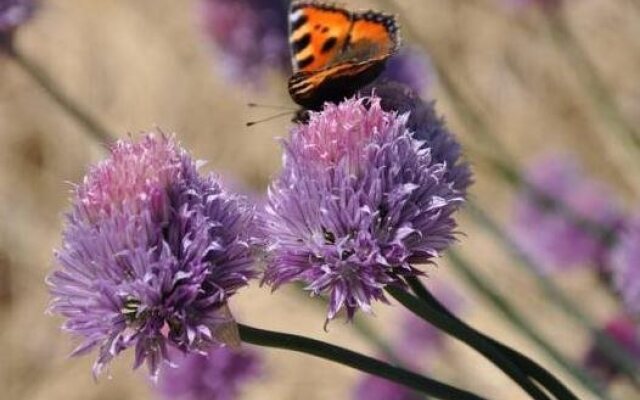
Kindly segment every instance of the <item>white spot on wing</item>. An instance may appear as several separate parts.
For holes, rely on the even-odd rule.
[[[289,19],[290,23],[294,24],[297,20],[301,18],[303,14],[303,11],[301,10],[296,10],[296,11],[291,13],[289,17]]]

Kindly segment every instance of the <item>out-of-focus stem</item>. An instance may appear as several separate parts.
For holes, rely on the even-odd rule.
[[[498,294],[497,290],[490,285],[488,281],[481,277],[476,271],[474,267],[471,263],[455,250],[450,250],[447,254],[453,268],[464,277],[469,284],[481,295],[488,301],[522,334],[534,343],[548,356],[586,388],[601,399],[611,399],[603,389],[604,385],[588,372],[567,359],[551,344],[546,341],[536,330],[533,326],[522,317],[509,303],[505,298]]]
[[[485,118],[477,112],[475,107],[464,95],[435,52],[431,51],[431,46],[426,38],[409,23],[404,23],[403,31],[426,49],[441,86],[454,111],[467,127],[469,132],[477,136],[478,140],[468,144],[469,150],[498,173],[498,177],[513,186],[520,187],[525,184],[531,192],[535,192],[535,188],[528,185],[521,171],[521,167],[518,162],[509,152],[503,144],[493,133]],[[620,159],[613,156],[611,161],[617,165],[621,178],[626,180],[629,187],[640,192],[640,187],[624,166],[619,164]],[[563,214],[567,215],[570,220],[581,221],[578,225],[587,225],[596,226],[597,224],[591,221],[584,221],[584,218],[575,215],[556,201],[547,197],[547,201],[562,209]],[[385,8],[398,14],[402,14],[402,9],[398,5],[395,0],[378,0]],[[588,229],[600,236],[606,228],[601,227],[597,229]]]
[[[488,342],[510,359],[511,361],[536,382],[548,390],[557,399],[567,400],[572,399],[577,399],[575,395],[559,380],[552,374],[527,356],[487,335],[474,330],[481,338]],[[451,312],[441,303],[430,292],[417,277],[409,277],[405,279],[416,296],[428,305],[446,316],[453,321],[464,326],[467,325]]]
[[[635,386],[640,387],[640,379],[634,359],[611,337],[595,327],[590,318],[547,277],[538,272],[535,263],[505,231],[487,214],[483,210],[476,206],[472,202],[468,202],[466,209],[473,220],[487,232],[494,236],[513,257],[520,262],[514,264],[521,266],[537,283],[544,292],[547,298],[555,304],[567,315],[589,331],[595,341],[595,345],[601,350],[603,354],[627,376]]]
[[[498,154],[500,158],[511,164],[515,164],[516,160],[511,157],[502,143],[492,134],[486,121],[475,111],[475,107],[468,101],[436,54],[432,51],[432,47],[422,33],[419,32],[411,23],[407,22],[402,25],[402,30],[403,34],[423,46],[429,57],[439,83],[451,104],[456,112],[466,125],[473,127],[472,133],[479,135],[482,140],[474,145],[483,146],[484,151],[489,151]],[[399,15],[405,15],[404,10],[397,4],[396,0],[377,0],[385,9]]]
[[[629,1],[638,13],[640,14],[640,0],[629,0]]]
[[[435,307],[421,298],[415,296],[402,289],[389,285],[385,289],[393,298],[417,316],[441,330],[461,341],[477,351],[499,368],[525,391],[532,399],[547,400],[552,399],[541,388],[536,385],[522,369],[518,366],[516,362],[486,337],[456,318],[450,316],[440,308]],[[577,399],[574,395],[565,399]]]
[[[613,155],[609,160],[618,164],[618,168],[623,172],[628,171],[629,166],[640,166],[638,162],[640,158],[640,133],[624,114],[620,108],[615,97],[585,49],[569,28],[561,10],[554,10],[554,12],[545,12],[552,39],[563,55],[567,58],[574,70],[579,81],[584,88],[593,104],[593,108],[615,133],[619,141],[618,146],[614,148],[611,139],[611,135],[598,135],[601,142]],[[628,180],[636,177],[628,173],[623,176]],[[638,181],[629,182],[638,191]]]
[[[618,105],[614,95],[610,90],[586,51],[568,27],[562,13],[558,12],[546,13],[553,39],[575,68],[577,75],[595,103],[596,109],[600,111],[601,116],[609,122],[618,134],[625,136],[627,140],[635,146],[636,150],[640,149],[640,133],[623,114]]]
[[[47,93],[52,100],[79,124],[83,127],[87,134],[94,140],[101,144],[107,144],[112,143],[116,139],[114,135],[80,106],[75,102],[60,89],[49,75],[39,66],[34,61],[23,54],[18,50],[13,47],[9,53],[11,57],[15,62],[43,91]]]

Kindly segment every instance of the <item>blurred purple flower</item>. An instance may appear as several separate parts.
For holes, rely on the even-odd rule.
[[[0,46],[9,46],[14,32],[17,28],[31,18],[37,6],[37,0],[0,0]]]
[[[635,315],[640,315],[640,216],[630,220],[625,227],[611,254],[610,262],[610,266],[613,282],[628,310]]]
[[[396,341],[395,352],[402,362],[409,365],[415,365],[422,361],[423,356],[435,354],[441,349],[444,342],[444,334],[438,329],[412,314],[403,314],[402,328],[402,332]]]
[[[119,141],[112,147],[110,157],[91,169],[82,183],[75,187],[72,209],[68,214],[61,247],[55,254],[59,268],[48,277],[52,298],[50,310],[66,318],[63,329],[84,339],[73,355],[85,354],[98,346],[99,354],[94,366],[94,374],[99,374],[105,365],[123,350],[135,346],[135,368],[146,362],[152,374],[157,374],[160,362],[168,358],[168,344],[185,352],[200,351],[217,342],[219,336],[234,324],[226,306],[228,298],[255,276],[248,241],[254,214],[239,199],[226,193],[213,176],[199,176],[196,164],[172,137],[152,133],[144,136],[139,142]]]
[[[388,80],[400,83],[409,87],[417,93],[422,94],[426,93],[431,86],[435,73],[427,56],[424,52],[417,48],[405,47],[389,59],[387,63],[384,72],[380,75],[381,80]]]
[[[577,220],[587,221],[614,232],[622,219],[621,212],[611,193],[604,185],[586,177],[575,160],[567,155],[544,155],[535,161],[527,171],[526,179],[539,193],[548,196],[561,204],[560,209],[547,204],[528,189],[523,189],[518,196],[513,221],[513,230],[515,238],[526,251],[537,260],[543,272],[552,272],[590,263],[601,266],[607,251],[607,242],[595,232],[591,231]]]
[[[219,61],[223,64],[224,71],[234,79],[243,83],[259,84],[264,76],[266,71],[274,69],[289,73],[290,63],[287,28],[287,8],[283,0],[200,0],[198,9],[202,27],[207,38],[219,51],[220,57]]]
[[[472,175],[469,164],[463,160],[461,147],[453,134],[448,129],[443,119],[436,114],[433,102],[424,102],[417,93],[408,86],[395,82],[383,82],[371,85],[363,90],[360,94],[367,95],[374,94],[381,99],[381,105],[383,110],[400,114],[408,113],[407,128],[413,132],[415,139],[423,142],[424,147],[429,148],[434,161],[446,164],[445,179],[452,182],[454,186],[462,195],[466,196],[468,188],[472,182]]]
[[[367,375],[363,378],[355,388],[353,399],[358,400],[418,400],[425,399],[423,395],[417,393],[406,387],[376,376]]]
[[[632,357],[637,361],[637,365],[640,366],[640,337],[638,327],[630,318],[624,315],[619,315],[606,324],[603,331],[612,338]],[[607,382],[615,378],[620,372],[616,366],[611,364],[608,358],[603,354],[597,346],[592,345],[588,351],[585,357],[584,363],[587,368],[603,380]]]
[[[383,111],[378,97],[345,100],[339,104],[327,104],[322,112],[310,112],[309,124],[299,124],[293,129],[290,139],[284,141],[284,166],[281,174],[271,187],[264,217],[264,236],[270,253],[264,280],[276,289],[282,284],[293,281],[305,281],[313,295],[325,294],[329,296],[328,320],[333,319],[339,310],[346,309],[349,320],[357,309],[369,311],[373,300],[385,301],[384,288],[388,284],[403,285],[402,277],[422,274],[412,265],[430,262],[454,240],[455,221],[453,215],[463,200],[447,178],[447,166],[436,162],[427,147],[412,138],[407,126],[407,117]]]
[[[178,361],[175,368],[165,368],[160,375],[158,389],[164,398],[174,400],[233,400],[239,398],[243,387],[250,381],[260,376],[261,372],[261,361],[257,353],[246,350],[239,351],[224,347],[210,350],[207,354],[188,354]]]

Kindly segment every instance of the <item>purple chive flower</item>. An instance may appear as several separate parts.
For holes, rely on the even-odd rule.
[[[601,267],[607,250],[607,244],[602,235],[583,223],[588,222],[602,229],[613,231],[620,225],[621,213],[615,200],[610,195],[611,191],[602,184],[586,177],[575,160],[565,155],[546,155],[535,161],[528,170],[526,176],[527,182],[538,192],[537,196],[528,189],[524,189],[518,194],[513,221],[514,236],[526,252],[537,260],[543,272],[551,272],[591,263]],[[552,206],[539,197],[540,193],[561,203],[562,207]]]
[[[609,321],[605,326],[603,331],[617,342],[631,356],[637,361],[637,365],[640,366],[640,332],[636,323],[627,316],[621,315]],[[584,363],[586,367],[604,381],[608,382],[614,379],[620,372],[616,366],[611,364],[609,360],[596,345],[592,345],[585,356]]]
[[[212,43],[218,50],[220,55],[219,61],[223,64],[224,71],[233,78],[244,83],[250,82],[254,84],[259,83],[267,70],[278,70],[288,73],[290,66],[290,60],[287,29],[287,8],[285,2],[278,0],[200,0],[198,11],[204,33],[208,41]]]
[[[327,103],[322,112],[310,112],[308,123],[295,126],[290,138],[282,143],[285,151],[283,172],[270,188],[263,225],[267,248],[270,252],[264,279],[275,288],[292,281],[304,281],[312,295],[326,294],[329,298],[328,320],[333,319],[340,310],[345,309],[350,319],[357,309],[369,311],[373,300],[385,301],[384,288],[388,284],[403,285],[402,277],[422,274],[412,265],[430,262],[454,240],[455,221],[452,216],[462,203],[462,198],[447,178],[447,166],[434,160],[428,147],[414,138],[407,126],[407,116],[383,111],[378,97],[348,99],[337,105]]]
[[[36,8],[37,4],[37,0],[0,0],[0,46],[10,46],[12,36],[17,28],[31,18]]]
[[[425,53],[419,49],[410,47],[401,49],[400,51],[388,60],[384,72],[380,75],[381,80],[388,80],[400,83],[409,87],[417,93],[426,93],[432,84],[434,72],[429,59]]]
[[[425,399],[423,395],[417,393],[406,387],[376,376],[369,375],[362,379],[356,387],[353,395],[353,399],[358,400],[418,400]]]
[[[620,236],[610,256],[610,267],[614,285],[618,291],[627,309],[635,315],[640,315],[640,217],[635,217],[628,222]]]
[[[452,182],[455,189],[465,196],[473,180],[469,164],[463,159],[461,146],[453,134],[448,129],[443,119],[436,114],[433,102],[424,102],[417,93],[409,87],[403,84],[395,82],[383,82],[371,85],[363,90],[360,94],[367,95],[374,94],[380,98],[383,110],[400,114],[408,114],[407,128],[412,131],[415,139],[423,142],[423,146],[430,149],[431,155],[435,162],[446,164],[445,179]]]
[[[212,349],[207,354],[188,354],[178,361],[175,368],[164,368],[160,375],[158,389],[163,398],[174,400],[233,400],[239,398],[244,386],[261,375],[261,361],[257,353],[246,350],[238,351],[225,347]]]
[[[72,354],[84,354],[97,347],[99,352],[93,371],[97,375],[110,360],[129,347],[135,348],[135,368],[146,362],[152,374],[157,374],[160,362],[167,359],[169,346],[185,352],[203,352],[234,325],[227,307],[228,298],[255,276],[248,240],[252,222],[252,211],[237,198],[225,192],[214,177],[198,175],[197,165],[172,137],[153,133],[143,136],[139,142],[119,141],[112,147],[110,157],[91,169],[82,183],[75,187],[72,208],[67,216],[62,245],[55,255],[58,267],[48,278],[52,296],[51,311],[66,318],[63,329],[84,340]]]

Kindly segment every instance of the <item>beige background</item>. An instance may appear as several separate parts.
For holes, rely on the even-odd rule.
[[[46,0],[37,18],[20,32],[17,46],[54,76],[63,89],[120,136],[159,127],[175,133],[197,158],[209,160],[208,167],[236,177],[260,191],[279,167],[279,148],[273,137],[287,135],[287,118],[246,129],[244,123],[272,112],[245,107],[249,101],[290,105],[283,79],[273,75],[262,93],[223,81],[215,61],[219,56],[210,51],[197,27],[193,1],[151,0]],[[123,357],[114,363],[111,374],[94,383],[90,370],[92,356],[69,360],[66,356],[73,346],[71,340],[59,331],[60,319],[43,314],[48,300],[43,278],[52,267],[51,251],[60,241],[61,214],[67,205],[69,182],[79,181],[88,165],[102,158],[103,151],[8,59],[0,59],[0,386],[3,399],[150,399],[145,372],[130,373],[131,357]],[[534,12],[519,14],[501,8],[498,0],[400,0],[403,23],[413,25],[430,43],[433,51],[513,153],[523,162],[546,150],[561,149],[581,156],[594,176],[608,180],[631,211],[635,203],[634,188],[622,180],[610,154],[601,147],[613,137],[592,107],[569,64],[550,39],[541,16]],[[571,25],[618,96],[624,109],[637,125],[640,120],[640,7],[638,0],[567,0]],[[464,217],[460,247],[487,277],[517,304],[518,308],[569,356],[578,359],[589,341],[583,331],[555,311],[499,247]],[[254,285],[237,296],[232,306],[239,319],[261,327],[301,333],[372,354],[373,350],[346,324],[336,321],[325,334],[322,310],[289,289],[272,294]],[[358,375],[355,371],[302,355],[266,350],[268,376],[247,390],[245,399],[346,399]],[[433,376],[497,399],[525,398],[500,372],[464,346],[451,342],[436,364]],[[467,302],[465,318],[481,329],[527,352],[555,371],[556,367],[474,295],[473,291],[458,283]],[[588,274],[572,273],[557,280],[596,320],[605,320],[615,306]],[[471,195],[503,221],[508,218],[511,193],[470,153],[477,179]],[[432,91],[439,108],[467,146],[476,142],[473,131],[464,128],[436,83]],[[390,336],[397,328],[397,307],[375,305],[376,316],[367,318]],[[457,278],[444,262],[430,273],[433,281],[457,282]],[[622,399],[635,397],[622,381],[612,388]],[[348,1],[348,6],[385,8],[384,2]]]

